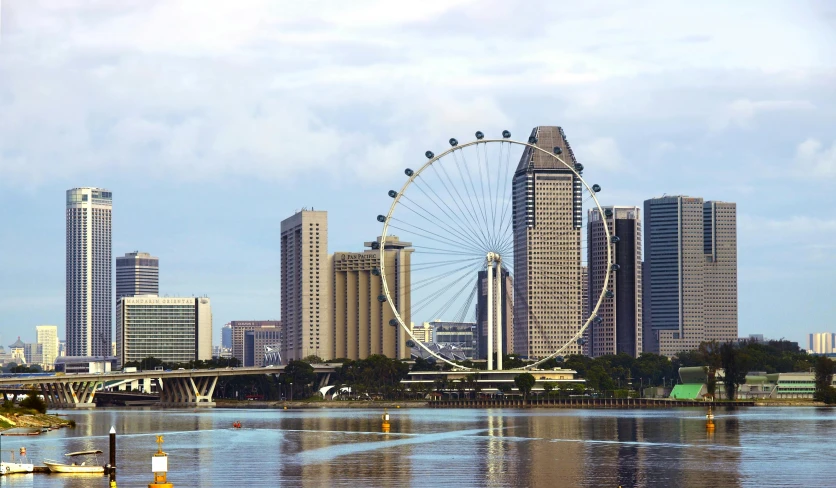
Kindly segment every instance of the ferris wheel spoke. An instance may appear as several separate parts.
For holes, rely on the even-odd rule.
[[[466,261],[480,261],[486,259],[483,257],[473,257],[471,258],[459,259],[444,261],[427,262],[423,262],[419,264],[412,264],[410,268],[413,273],[417,270],[423,270],[446,266],[452,264],[459,264]]]
[[[486,229],[494,230],[488,221],[489,207],[487,208],[488,197],[486,196],[485,189],[484,177],[482,169],[482,162],[479,156],[478,147],[476,147],[477,163],[476,164],[479,176],[479,185],[481,192],[482,204],[477,206],[482,214]],[[466,168],[467,168],[467,161],[464,149],[461,152],[462,159]],[[476,193],[476,189],[474,184],[474,194],[477,201],[479,201],[479,197]],[[491,241],[495,240],[495,234],[491,235]],[[471,176],[472,171],[467,171],[468,175]]]
[[[450,270],[446,270],[443,272],[427,278],[423,278],[412,283],[411,289],[414,291],[422,288],[428,285],[433,284],[443,279],[467,269],[481,266],[481,263],[469,263],[464,266]]]
[[[453,154],[455,163],[464,188],[471,205],[468,209],[472,209],[474,217],[478,220],[479,213],[482,217],[482,222],[484,225],[483,229],[487,230],[487,221],[484,215],[484,210],[474,202],[474,196],[478,201],[478,197],[475,197],[476,193],[475,185],[473,183],[471,172],[467,170],[467,165],[465,159],[465,171],[462,170],[457,153],[458,151],[454,151]],[[465,173],[467,175],[470,186],[473,190],[472,196],[464,177]],[[490,237],[487,238],[489,245],[490,243]],[[462,154],[462,159],[464,159],[464,154]]]
[[[479,143],[475,147],[476,156],[479,168],[480,168],[480,184],[482,185],[483,195],[483,200],[489,204],[487,212],[491,217],[491,228],[494,232],[493,237],[495,242],[497,237],[495,232],[496,230],[496,216],[494,211],[495,207],[495,202],[491,198],[493,195],[490,174],[490,168],[488,163],[489,159],[487,151],[485,151],[484,159],[485,171],[485,178],[482,178],[481,170],[483,159],[479,149]],[[487,197],[485,197],[484,183],[483,182],[486,178],[487,188],[488,186]]]
[[[427,187],[433,194],[435,198],[429,196],[419,183],[420,178],[416,178],[413,182],[422,194],[445,214],[448,218],[456,220],[461,226],[461,228],[474,238],[474,241],[482,241],[470,224],[459,217],[459,213],[463,213],[461,211],[458,213],[451,208],[444,199],[442,199],[429,184]],[[449,215],[439,204],[439,200],[450,211]],[[452,195],[448,188],[448,193],[452,199]],[[441,181],[442,185],[446,186],[443,181]]]
[[[466,288],[470,287],[473,288],[472,284],[466,281],[465,281],[462,287],[455,292],[451,294],[449,299],[441,305],[441,307],[430,316],[437,317],[441,317],[445,316],[447,312],[450,308],[459,298],[464,292]]]
[[[468,317],[468,311],[472,311],[471,306],[478,290],[478,283],[473,285],[469,296],[462,305],[454,317],[454,322],[463,323]]]
[[[414,230],[390,224],[389,227],[399,230],[401,230],[415,236],[419,236],[430,240],[444,244],[449,244],[452,242],[458,244],[459,248],[470,250],[475,253],[481,253],[481,250],[469,244],[466,244],[453,239],[446,238],[438,234],[426,230],[393,217],[391,220],[394,220],[400,223],[422,231],[437,237],[431,237],[428,235],[422,234]]]
[[[460,241],[469,242],[478,242],[472,236],[468,236],[467,234],[462,232],[455,227],[443,223],[431,213],[426,211],[421,205],[404,195],[403,196],[406,200],[420,208],[436,219],[434,220],[429,218],[409,206],[410,205],[401,204],[406,208],[425,220],[429,223],[436,225],[446,232],[448,232],[458,237]]]
[[[413,252],[413,254],[426,255],[452,255],[472,257],[473,253],[464,252],[447,249],[413,245],[412,248],[417,250]]]
[[[482,238],[481,240],[487,249],[487,238],[484,233],[484,231],[470,212],[466,212],[459,203],[460,200],[464,205],[464,200],[461,196],[458,190],[444,167],[438,164],[440,170],[435,173],[439,175],[439,180],[443,186],[447,189],[448,193],[461,214],[466,217],[469,216],[474,227]],[[443,173],[450,183],[450,187],[452,187],[452,192],[450,189],[440,176]],[[435,169],[437,165],[433,164],[431,168]],[[458,198],[457,200],[453,195],[454,191]]]
[[[451,288],[455,286],[463,280],[469,277],[473,277],[475,273],[481,266],[472,266],[458,276],[455,280],[451,281],[439,289],[431,293],[427,296],[413,304],[412,311],[413,315],[420,311],[440,297],[444,296]]]

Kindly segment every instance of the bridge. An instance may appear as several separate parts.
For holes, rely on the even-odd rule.
[[[95,395],[100,392],[105,382],[156,379],[160,387],[160,406],[174,408],[211,407],[215,406],[213,395],[218,379],[222,377],[253,375],[280,375],[284,373],[285,365],[258,367],[233,367],[213,369],[205,369],[98,373],[58,374],[49,376],[0,378],[0,391],[7,400],[10,395],[19,394],[21,388],[39,388],[47,404],[53,408],[95,408]],[[328,384],[331,375],[341,364],[312,364],[320,387]]]

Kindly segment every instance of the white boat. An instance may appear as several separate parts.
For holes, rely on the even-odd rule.
[[[0,475],[5,475],[6,473],[6,466],[4,465],[0,465]]]
[[[79,463],[73,462],[69,464],[47,459],[43,461],[50,471],[54,473],[104,473],[104,466],[99,464],[98,454],[102,454],[102,450],[91,450],[89,451],[81,451],[68,453],[64,455],[71,458],[90,457],[91,459],[86,460]],[[91,458],[95,456],[95,463]]]
[[[2,474],[28,473],[32,473],[34,470],[34,465],[26,463],[2,462],[0,466],[2,466]]]

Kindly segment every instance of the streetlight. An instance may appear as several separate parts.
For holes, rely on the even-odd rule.
[[[293,401],[293,384],[294,383],[290,382],[290,401]]]

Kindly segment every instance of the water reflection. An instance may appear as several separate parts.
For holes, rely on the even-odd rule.
[[[68,413],[79,426],[33,438],[3,439],[5,449],[25,446],[35,462],[74,450],[107,448],[107,432],[112,424],[118,431],[119,486],[145,486],[151,479],[150,464],[156,434],[163,434],[170,467],[169,479],[178,487],[293,486],[491,486],[623,486],[707,486],[718,488],[752,485],[828,485],[836,474],[828,455],[836,437],[836,415],[831,410],[750,408],[716,413],[714,436],[707,435],[703,410],[451,410],[405,409],[393,411],[391,433],[381,433],[381,410],[310,410],[306,411],[238,410],[164,411],[150,410],[101,410]],[[0,477],[1,487],[107,487],[107,479],[37,475]],[[242,422],[243,429],[230,428],[235,420]]]

